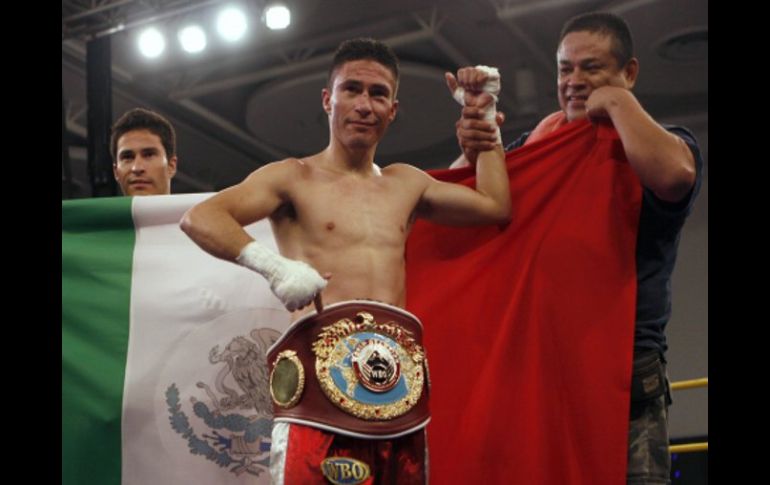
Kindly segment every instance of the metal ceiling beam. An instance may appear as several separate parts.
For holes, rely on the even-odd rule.
[[[257,83],[261,81],[290,75],[307,70],[327,67],[333,59],[333,53],[327,53],[302,61],[276,67],[256,70],[245,74],[203,84],[183,90],[172,91],[169,95],[169,99],[178,100],[200,96],[245,85]],[[419,30],[383,39],[384,42],[392,47],[396,47],[409,44],[423,40],[429,40],[434,36],[430,29],[423,28]]]
[[[134,9],[130,11],[125,6],[135,0],[121,0],[112,4],[100,6],[71,16],[62,21],[63,31],[69,31],[62,36],[63,40],[79,37],[98,38],[114,34],[122,31],[139,27],[155,22],[186,13],[221,2],[224,0],[182,0],[165,4],[161,3],[155,6],[140,1],[140,5],[147,5],[141,10]],[[70,26],[73,22],[77,24],[77,20],[93,16],[105,11],[115,10],[122,7],[122,11],[111,13],[102,18],[100,22]]]
[[[263,143],[234,124],[209,110],[195,101],[188,99],[175,100],[177,104],[212,123],[255,148],[268,154],[275,159],[281,159],[286,158],[288,154]]]
[[[508,6],[500,7],[497,2],[493,2],[497,12],[498,18],[505,20],[508,19],[514,19],[534,14],[556,9],[561,9],[568,6],[589,3],[597,3],[597,0],[542,0],[540,1],[534,1],[523,4],[518,4],[514,6]]]
[[[634,9],[656,3],[661,0],[631,0],[609,8],[608,7],[607,11],[612,12],[619,15]]]
[[[510,2],[506,2],[506,6],[501,7],[498,3],[493,0],[499,19],[514,19],[565,7],[590,3],[602,3],[595,0],[547,0],[535,1],[523,4],[510,5]],[[607,7],[602,7],[602,10],[612,12],[618,14],[654,3],[658,3],[661,0],[629,0],[618,5]]]
[[[310,40],[294,40],[265,36],[254,39],[254,44],[232,52],[225,56],[209,59],[204,63],[192,64],[185,67],[185,72],[203,77],[215,77],[218,73],[229,70],[230,66],[247,66],[255,60],[254,49],[258,49],[260,53],[266,53],[265,58],[272,56],[277,56],[286,64],[305,61],[313,58],[315,54],[325,46],[336,45],[342,40],[363,37],[371,37],[377,32],[392,31],[394,24],[393,19],[385,19],[362,26],[359,22],[354,27],[314,34]],[[197,84],[188,84],[184,89],[192,88]],[[182,86],[173,89],[172,91],[182,91]],[[169,71],[174,71],[176,67],[171,67]],[[163,73],[163,70],[155,72]]]
[[[549,54],[544,51],[535,41],[516,25],[509,22],[503,22],[504,27],[523,43],[532,56],[536,63],[550,76],[554,77],[556,72],[555,68],[556,64],[555,53]]]
[[[61,20],[64,24],[94,15],[105,11],[114,9],[130,3],[133,3],[137,0],[116,0],[116,1],[106,4],[91,8],[69,16]]]
[[[432,40],[434,44],[458,66],[466,66],[477,65],[473,62],[461,51],[456,47],[437,30],[441,23],[436,21],[435,16],[432,16],[430,23],[426,23],[421,17],[415,16],[419,24],[432,32]],[[514,109],[516,105],[514,98],[510,95],[510,91],[515,87],[510,83],[504,83],[499,98],[500,102],[498,108],[509,108]]]

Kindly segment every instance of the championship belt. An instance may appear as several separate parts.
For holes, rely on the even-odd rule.
[[[423,428],[429,422],[427,362],[422,344],[422,325],[416,317],[407,311],[387,304],[368,301],[349,301],[326,306],[321,314],[310,314],[293,323],[277,342],[267,351],[270,374],[270,390],[273,403],[275,421],[299,423],[350,436],[368,438],[395,438]]]

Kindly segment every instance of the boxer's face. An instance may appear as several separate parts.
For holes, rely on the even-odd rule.
[[[113,166],[114,176],[126,196],[170,194],[170,181],[176,171],[176,156],[168,160],[160,137],[147,130],[141,129],[127,132],[118,139],[116,160]]]
[[[322,95],[323,106],[329,117],[331,135],[337,138],[344,146],[355,149],[365,149],[377,144],[384,134],[390,123],[395,119],[398,103],[395,97],[396,82],[391,71],[380,63],[372,60],[358,60],[344,63],[334,75],[331,90],[324,88]]]
[[[613,36],[586,31],[578,31],[567,34],[562,41],[557,52],[558,72],[558,95],[560,106],[570,121],[587,117],[585,102],[593,91],[604,86],[614,86],[629,89],[633,87],[638,71],[636,59],[630,60],[626,66],[620,66],[612,51]]]

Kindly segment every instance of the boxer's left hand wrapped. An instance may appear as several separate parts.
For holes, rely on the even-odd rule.
[[[496,127],[496,143],[502,144],[499,127],[496,123],[496,104],[501,87],[500,76],[496,67],[480,66],[459,69],[456,78],[450,73],[445,74],[447,84],[455,99],[463,106],[475,106],[483,112],[483,120],[492,124]]]
[[[327,281],[313,267],[302,261],[293,260],[282,256],[261,245],[254,240],[243,248],[236,262],[261,274],[269,283],[271,289],[289,311],[294,311],[302,308],[313,302],[315,296],[327,285]]]

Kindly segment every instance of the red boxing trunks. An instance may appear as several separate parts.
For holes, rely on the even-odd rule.
[[[427,441],[424,429],[393,439],[364,439],[345,436],[298,424],[275,423],[272,433],[270,471],[273,485],[326,485],[330,483],[350,485],[425,485],[428,481]]]

